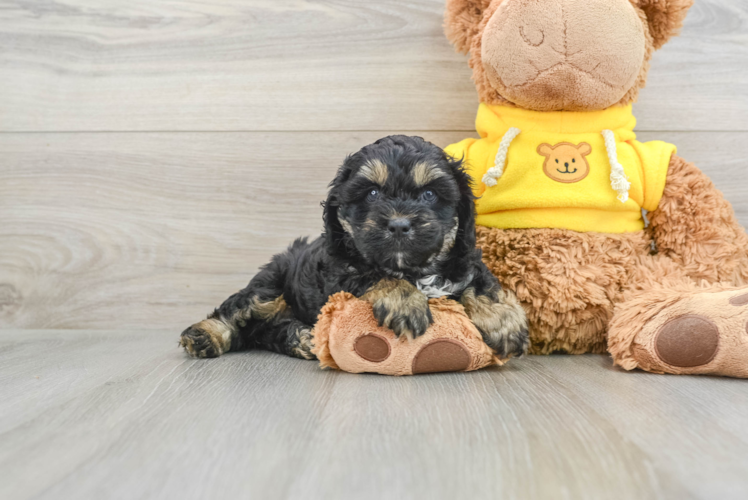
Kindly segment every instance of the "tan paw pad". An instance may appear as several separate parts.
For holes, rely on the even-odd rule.
[[[413,359],[412,368],[412,374],[426,373],[445,372],[463,371],[467,370],[471,362],[471,357],[469,352],[461,342],[450,339],[438,339],[429,343],[422,347]]]
[[[378,363],[387,359],[391,353],[391,348],[389,343],[383,336],[373,333],[367,333],[357,338],[354,343],[354,350],[360,357],[368,361]]]
[[[748,293],[746,293],[736,296],[730,298],[729,303],[734,306],[743,306],[748,305]]]
[[[664,362],[672,366],[686,368],[701,366],[706,364],[713,360],[718,351],[720,334],[717,325],[709,319],[699,315],[687,314],[675,318],[665,323],[657,334],[655,340],[655,350],[659,358]]]

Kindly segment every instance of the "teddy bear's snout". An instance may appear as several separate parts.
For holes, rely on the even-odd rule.
[[[481,55],[483,65],[490,82],[502,96],[521,106],[542,111],[601,109],[616,103],[634,86],[643,66],[646,46],[643,23],[628,0],[543,0],[531,2],[520,0],[504,0],[490,18],[482,36]]]

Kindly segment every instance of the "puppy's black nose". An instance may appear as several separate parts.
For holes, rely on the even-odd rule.
[[[409,220],[404,218],[397,218],[389,221],[388,225],[388,229],[393,235],[400,236],[405,235],[409,233],[411,229],[411,224]]]

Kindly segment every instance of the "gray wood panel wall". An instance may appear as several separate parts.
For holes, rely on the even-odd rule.
[[[177,330],[207,313],[230,293],[244,286],[260,265],[298,236],[319,234],[326,185],[345,155],[380,137],[393,133],[416,133],[442,146],[472,134],[477,100],[465,57],[454,52],[441,32],[442,0],[335,1],[237,0],[137,0],[37,2],[0,0],[0,326],[22,328],[170,328]],[[678,144],[680,153],[709,173],[735,207],[744,225],[748,220],[748,2],[732,0],[697,0],[681,36],[655,55],[648,85],[635,108],[641,140],[662,139]]]

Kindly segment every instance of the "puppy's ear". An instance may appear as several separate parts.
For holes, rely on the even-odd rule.
[[[678,34],[689,9],[693,4],[693,0],[632,0],[633,4],[641,9],[645,13],[650,33],[653,39],[655,49],[661,48],[669,39]]]
[[[490,6],[491,0],[447,0],[444,21],[444,30],[448,39],[455,47],[458,52],[464,53],[468,52],[475,36],[478,35],[478,27],[482,19],[484,11]]]
[[[475,250],[476,245],[475,224],[475,198],[472,188],[472,181],[469,175],[466,171],[463,161],[452,158],[447,156],[454,177],[458,184],[460,193],[460,200],[457,207],[458,219],[458,227],[457,236],[453,250],[455,256],[461,257],[467,255]]]
[[[339,221],[338,212],[340,205],[339,195],[342,186],[349,178],[351,174],[351,170],[352,157],[348,156],[330,184],[327,199],[323,204],[324,235],[328,250],[331,254],[338,255],[344,255],[346,252],[346,242],[347,234]]]

